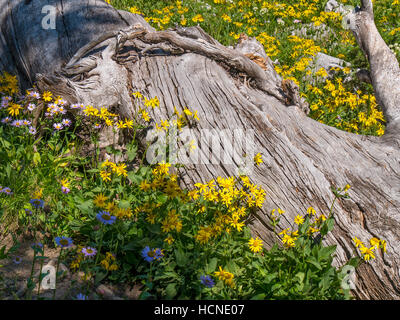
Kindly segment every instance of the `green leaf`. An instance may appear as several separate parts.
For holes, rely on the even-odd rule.
[[[77,205],[77,208],[86,213],[87,213],[92,206],[92,200],[89,200],[85,201]]]
[[[317,269],[322,270],[322,268],[318,261],[317,260],[316,261],[314,257],[311,257],[305,261],[315,266]]]
[[[250,300],[263,300],[265,298],[266,294],[265,293],[262,293],[258,294],[250,298]]]
[[[90,169],[85,171],[88,173],[96,173],[100,171],[99,169]]]
[[[176,287],[176,283],[172,283],[168,284],[165,290],[166,290],[166,299],[172,299],[176,296],[177,292]]]
[[[134,172],[133,171],[129,171],[127,174],[128,179],[133,183],[138,185],[143,179],[138,175]]]
[[[128,161],[132,161],[136,156],[137,152],[137,145],[131,145],[130,147],[129,145],[126,153],[128,157]]]
[[[330,257],[332,253],[334,253],[336,250],[336,245],[331,245],[333,246],[322,247],[319,251],[319,255],[320,259],[324,259],[324,260]]]
[[[346,265],[350,265],[356,268],[359,264],[361,260],[359,257],[354,257],[352,258],[348,261]]]
[[[322,236],[324,236],[333,229],[334,225],[334,219],[331,217],[324,221],[323,226],[322,224],[321,230],[320,232]]]
[[[297,278],[300,283],[301,283],[303,282],[305,277],[305,273],[303,272],[298,272],[295,276],[294,278]]]
[[[186,254],[185,254],[181,248],[177,249],[175,249],[175,252],[176,262],[178,266],[182,267],[186,266],[188,262],[188,258]]]
[[[97,193],[102,191],[102,188],[99,186],[96,187],[90,191],[93,193]]]
[[[10,148],[11,144],[10,142],[4,139],[1,139],[3,145],[5,149],[6,149]]]
[[[119,207],[123,209],[126,209],[130,207],[130,202],[125,200],[121,200],[119,203]]]
[[[33,161],[36,166],[38,163],[41,163],[41,157],[39,153],[37,152],[35,152],[33,156]]]
[[[129,264],[134,265],[138,262],[138,260],[137,255],[131,252],[130,252],[126,254],[125,259]]]
[[[5,253],[6,245],[2,245],[4,246],[0,249],[0,259],[6,259],[7,257],[7,255]]]
[[[233,261],[231,260],[227,263],[226,268],[229,270],[233,273],[237,273],[237,272],[239,269],[238,265]]]
[[[331,218],[327,219],[327,222],[326,220],[328,228],[328,232],[332,231],[332,230],[334,226],[334,220],[331,216]]]
[[[209,274],[215,271],[217,266],[218,260],[219,259],[215,257],[211,259],[208,264],[205,271]]]
[[[107,272],[105,272],[99,271],[101,272],[97,272],[95,278],[95,284],[97,284],[101,282],[107,275]]]
[[[263,282],[266,284],[268,284],[277,277],[277,273],[271,273],[273,274],[269,274],[265,277]]]
[[[140,300],[145,300],[153,296],[149,293],[150,292],[144,291],[140,294],[139,299]]]

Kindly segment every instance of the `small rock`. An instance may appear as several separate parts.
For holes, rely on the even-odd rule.
[[[138,300],[140,295],[142,292],[143,291],[139,290],[143,288],[143,285],[138,285],[136,284],[132,287],[127,287],[124,292],[124,296],[128,299],[133,300]]]
[[[21,298],[22,297],[23,297],[27,289],[27,285],[26,281],[21,282],[18,286],[18,289],[16,293],[15,293],[17,297]]]
[[[335,0],[329,0],[326,5],[325,7],[325,11],[330,12],[334,11],[332,12],[342,13],[346,11],[345,7],[341,4],[339,3]]]
[[[97,287],[96,292],[97,293],[100,295],[105,299],[109,300],[113,300],[113,299],[115,296],[113,292],[110,288],[103,284],[102,284]]]

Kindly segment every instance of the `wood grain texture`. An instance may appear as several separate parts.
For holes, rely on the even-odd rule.
[[[253,169],[250,180],[266,189],[267,198],[263,208],[254,215],[250,223],[253,233],[261,237],[269,247],[277,240],[269,226],[268,219],[271,210],[278,207],[286,211],[281,224],[283,228],[290,227],[296,214],[303,213],[311,206],[319,213],[327,214],[333,198],[331,186],[342,187],[348,183],[352,186],[350,193],[352,200],[341,200],[334,205],[335,229],[327,236],[326,243],[339,245],[335,262],[338,267],[356,254],[351,238],[355,236],[364,241],[374,236],[388,241],[387,252],[384,256],[377,254],[377,259],[358,269],[355,294],[360,299],[400,299],[400,291],[398,267],[400,261],[400,151],[397,125],[399,98],[396,85],[385,91],[386,80],[379,68],[380,64],[387,69],[390,82],[399,83],[398,65],[387,52],[373,23],[372,15],[364,11],[358,12],[356,37],[371,63],[371,79],[390,126],[389,133],[380,138],[361,136],[344,132],[312,120],[305,115],[299,103],[285,106],[286,95],[281,86],[281,81],[265,52],[252,52],[256,44],[250,38],[248,47],[245,39],[235,48],[227,48],[205,36],[198,29],[155,31],[141,17],[125,12],[120,12],[100,0],[34,0],[27,4],[20,0],[3,0],[0,5],[0,68],[18,74],[25,88],[31,86],[37,79],[40,89],[48,89],[61,94],[70,102],[78,102],[115,108],[122,116],[135,116],[130,92],[139,91],[149,97],[158,96],[162,105],[155,111],[153,118],[157,123],[172,116],[174,105],[181,112],[185,106],[198,111],[200,122],[194,129],[195,136],[200,137],[202,129],[254,130],[255,150],[263,154],[264,164]],[[191,188],[194,182],[204,182],[219,176],[236,175],[238,163],[228,164],[189,164],[181,169],[182,185]],[[115,34],[73,63],[77,72],[68,73],[63,69],[79,49],[110,32]],[[58,9],[56,30],[43,30],[40,25],[41,7],[46,4],[53,4]],[[247,57],[251,52],[266,60],[265,69]],[[244,145],[231,151],[239,155],[246,149]],[[203,152],[214,145],[209,141],[204,143]],[[28,26],[24,20],[32,21]]]

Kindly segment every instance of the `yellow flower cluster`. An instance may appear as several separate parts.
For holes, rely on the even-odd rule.
[[[297,240],[298,234],[298,230],[288,233],[289,232],[289,228],[286,228],[277,235],[279,235],[283,236],[281,240],[285,247],[289,247],[287,248],[294,247],[295,245],[295,241]]]
[[[336,80],[332,81],[328,79],[325,80],[325,84],[322,90],[317,87],[310,85],[307,86],[307,90],[311,93],[311,97],[314,97],[315,102],[310,104],[310,109],[318,114],[319,119],[325,118],[325,113],[329,118],[329,114],[335,112],[339,113],[358,112],[358,117],[349,122],[341,119],[336,125],[350,132],[358,133],[361,128],[375,130],[378,135],[382,135],[384,132],[384,125],[383,127],[384,117],[382,111],[378,111],[378,106],[375,97],[370,95],[364,94],[359,90],[354,93],[346,90],[340,78],[336,78]]]
[[[264,46],[266,54],[271,58],[273,58],[279,54],[280,53],[279,46],[281,45],[279,41],[274,37],[269,35],[265,32],[262,32],[255,38]]]
[[[318,218],[314,208],[310,207],[307,210],[307,214],[310,219],[310,223],[309,227],[307,231],[307,235],[311,235],[316,232],[318,232],[321,225],[327,218],[323,213]],[[278,235],[282,236],[281,241],[286,248],[295,247],[295,243],[298,237],[298,230],[290,231],[290,228],[285,228],[287,229],[282,230]],[[305,222],[305,217],[301,216],[302,215],[297,215],[294,219],[294,223],[299,226]],[[275,212],[275,208],[271,213],[273,222],[276,218],[274,212]],[[281,215],[285,212],[279,209],[278,210]]]
[[[312,21],[313,21],[315,26],[318,26],[324,23],[326,24],[330,21],[334,23],[340,23],[342,20],[342,15],[339,13],[332,11],[328,12],[322,11],[319,16],[314,16],[312,17]]]
[[[108,271],[113,271],[118,270],[118,266],[115,261],[116,261],[116,257],[110,252],[108,252],[107,251],[106,256],[100,263],[103,267],[105,269]]]
[[[354,237],[353,240],[357,249],[358,247],[360,251],[363,255],[363,257],[365,261],[369,261],[371,259],[375,259],[375,255],[374,251],[379,248],[383,250],[383,252],[386,252],[386,241],[381,239],[376,238],[374,237],[370,239],[370,247],[365,246],[363,242],[359,239],[356,237]]]
[[[103,209],[104,209],[121,220],[125,219],[129,219],[133,216],[132,209],[130,208],[121,208],[115,204],[114,200],[107,202],[108,198],[103,193],[99,193],[93,200],[93,204],[97,207]]]
[[[118,165],[108,160],[105,160],[101,165],[102,170],[100,171],[100,175],[103,181],[108,182],[106,181],[111,181],[111,174],[114,173],[118,175],[119,176],[123,175],[122,176],[126,177],[127,175],[126,164],[124,163],[119,163]]]
[[[201,244],[205,244],[212,238],[218,237],[223,231],[230,232],[231,228],[236,229],[240,233],[245,225],[243,219],[247,216],[249,208],[256,207],[261,208],[266,196],[265,192],[262,188],[252,184],[247,176],[242,176],[239,178],[232,177],[228,178],[217,177],[217,181],[212,180],[207,183],[196,183],[195,188],[188,193],[189,198],[196,202],[200,197],[211,204],[220,205],[227,210],[227,214],[217,210],[213,218],[214,221],[208,225],[200,227],[195,237]],[[200,205],[198,212],[202,213],[206,211],[206,205]],[[240,181],[244,185],[240,188],[236,187]]]
[[[175,209],[173,209],[168,212],[167,216],[163,219],[161,223],[162,227],[161,227],[163,232],[167,233],[173,230],[175,230],[178,232],[180,232],[182,228],[182,222],[180,218],[179,219],[179,214],[177,214]]]
[[[160,106],[160,103],[158,98],[156,95],[154,98],[148,99],[149,98],[143,96],[140,92],[133,92],[132,95],[138,100],[141,105],[139,108],[138,112],[141,116],[141,117],[145,122],[149,122],[151,119],[149,115],[149,112],[145,109],[149,107],[153,109]]]
[[[76,255],[75,259],[71,262],[70,267],[73,271],[77,271],[75,270],[79,269],[81,263],[84,258],[84,254],[82,252],[83,246],[78,245],[76,249]]]
[[[214,272],[214,275],[219,278],[218,279],[223,281],[224,283],[232,288],[236,287],[235,286],[234,279],[234,274],[224,270],[220,265],[219,267],[219,271]]]
[[[12,95],[10,96],[17,94],[19,91],[19,89],[17,77],[10,74],[6,72],[3,72],[2,76],[0,73],[0,93],[2,93],[6,95]]]

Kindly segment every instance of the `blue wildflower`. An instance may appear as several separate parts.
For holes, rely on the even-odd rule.
[[[200,277],[201,283],[205,286],[209,288],[212,288],[215,284],[212,278],[208,275],[205,275]]]
[[[150,249],[149,245],[148,247],[147,245],[142,251],[142,256],[147,262],[151,262],[157,259],[158,260],[162,258],[164,256],[161,250],[157,248],[155,249]]]
[[[113,224],[116,220],[116,216],[112,216],[110,212],[104,211],[100,211],[96,216],[97,219],[104,224]]]
[[[72,239],[68,237],[63,236],[61,237],[56,237],[55,240],[58,246],[62,247],[63,248],[70,247],[72,244]]]
[[[88,296],[85,295],[81,293],[79,293],[76,297],[77,300],[88,300]]]
[[[40,199],[32,199],[29,201],[33,207],[38,208],[43,208],[44,206],[44,201]]]

